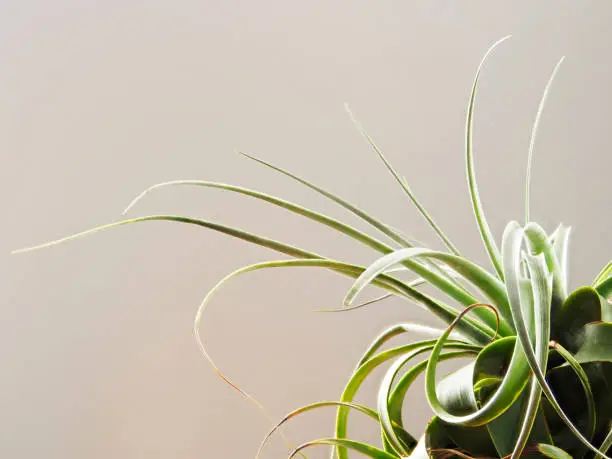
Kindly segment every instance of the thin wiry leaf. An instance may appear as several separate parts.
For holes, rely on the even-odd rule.
[[[408,196],[417,209],[440,238],[449,250],[457,255],[461,255],[455,246],[439,227],[430,215],[416,197],[414,193],[403,178],[399,175],[383,154],[381,150],[370,135],[368,134],[357,120],[349,108],[347,104],[345,104],[345,109],[356,127],[365,138],[376,153]]]
[[[361,412],[378,422],[380,420],[377,412],[365,406],[360,404],[336,401],[322,401],[310,404],[297,409],[289,413],[271,429],[261,443],[256,455],[256,459],[260,457],[268,441],[277,430],[289,420],[299,415],[315,409],[326,407],[334,407],[341,406]]]
[[[466,164],[468,184],[473,210],[481,236],[493,265],[500,278],[503,279],[503,272],[500,253],[483,212],[483,207],[481,202],[475,177],[475,170],[473,162],[473,129],[474,107],[479,77],[482,69],[489,55],[503,42],[512,37],[509,35],[499,40],[490,47],[485,54],[480,63],[477,70],[472,89],[467,112],[466,127]]]
[[[343,307],[332,309],[317,309],[313,312],[346,312],[351,311],[365,307],[375,303],[377,303],[393,297],[398,295],[392,293],[388,293],[364,302],[348,307]],[[427,283],[426,279],[421,278],[417,278],[407,283],[408,287],[415,288]],[[403,271],[408,269],[406,268],[398,268],[396,269],[392,269],[385,271],[385,274],[391,274],[398,271]]]
[[[541,98],[540,102],[532,128],[532,130],[529,147],[526,173],[525,188],[525,224],[530,223],[530,202],[531,180],[531,176],[534,148],[535,150],[535,143],[540,120],[546,101],[550,89],[560,67],[565,58],[563,56],[556,65],[547,83]]]
[[[378,303],[396,296],[395,294],[391,293],[386,293],[388,294],[381,295],[377,297],[352,306],[347,308],[348,307],[343,307],[324,309],[315,309],[314,312],[331,313],[343,312],[347,312],[357,310],[373,304]]]

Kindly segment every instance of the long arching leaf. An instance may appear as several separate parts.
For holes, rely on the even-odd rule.
[[[501,263],[501,256],[498,248],[485,217],[475,177],[475,170],[473,160],[473,129],[474,107],[480,73],[487,59],[494,49],[503,42],[510,38],[510,36],[506,36],[495,43],[487,50],[478,67],[472,88],[467,112],[466,129],[466,164],[468,184],[473,210],[481,236],[493,265],[500,278],[503,279],[503,271]]]
[[[525,185],[525,224],[530,223],[530,202],[531,180],[531,175],[533,159],[533,155],[535,147],[535,143],[540,120],[546,101],[549,92],[556,75],[565,57],[562,57],[555,66],[542,95],[540,102],[532,128],[532,130],[529,147]]]
[[[215,188],[237,193],[252,197],[264,201],[322,224],[338,231],[380,252],[387,253],[393,250],[390,246],[354,228],[326,215],[311,210],[302,206],[268,194],[242,187],[221,183],[199,180],[176,180],[174,181],[164,182],[151,186],[135,197],[124,211],[124,215],[143,198],[152,191],[160,188],[174,186],[191,186]]]

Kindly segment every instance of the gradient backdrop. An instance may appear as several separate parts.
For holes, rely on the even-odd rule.
[[[17,459],[198,458],[252,458],[270,423],[235,391],[221,383],[199,353],[192,335],[192,319],[202,297],[223,275],[242,265],[277,256],[271,252],[203,229],[162,222],[145,223],[108,232],[35,253],[10,257],[10,250],[115,220],[129,200],[146,186],[168,179],[197,178],[230,182],[278,194],[365,228],[362,223],[306,188],[234,154],[236,148],[255,153],[335,191],[392,224],[438,247],[438,241],[352,126],[342,107],[346,101],[462,251],[488,266],[470,210],[463,162],[464,118],[473,72],[488,45],[510,32],[515,37],[498,50],[486,66],[477,103],[475,150],[481,194],[493,232],[499,237],[507,220],[522,219],[523,181],[530,130],[542,89],[559,56],[567,56],[543,117],[534,165],[533,217],[550,231],[560,222],[573,225],[571,286],[587,283],[610,257],[612,73],[612,3],[608,1],[377,1],[177,1],[6,0],[0,4],[0,124],[2,231],[2,291],[0,407],[0,456]],[[322,315],[311,310],[338,306],[350,282],[335,275],[302,269],[285,272],[259,272],[238,280],[217,295],[201,326],[211,354],[231,378],[258,397],[277,419],[294,407],[319,399],[335,399],[362,350],[387,324],[411,320],[438,325],[411,304],[392,301],[351,313]],[[247,198],[213,190],[183,188],[154,192],[132,214],[173,213],[216,219],[333,256],[366,264],[377,254],[300,217]],[[287,430],[297,442],[331,434],[333,410],[326,410],[295,420]],[[428,415],[420,381],[410,394],[405,419],[412,433],[419,434]],[[375,425],[356,414],[353,437],[377,442]],[[276,437],[265,457],[285,457],[288,449]],[[375,384],[369,384],[359,400],[371,404]],[[327,457],[323,448],[308,457]]]

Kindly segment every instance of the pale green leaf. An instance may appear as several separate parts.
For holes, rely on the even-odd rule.
[[[521,247],[524,240],[524,230],[515,222],[511,222],[504,233],[502,248],[504,272],[515,328],[529,366],[548,400],[555,411],[580,442],[596,453],[602,453],[588,441],[568,417],[559,404],[546,380],[534,351],[531,346],[528,329],[522,316],[520,301],[519,287],[521,274],[520,260],[521,254]],[[535,302],[536,307],[542,306],[542,302]]]
[[[542,96],[540,102],[532,128],[532,130],[529,147],[525,185],[525,224],[530,223],[530,202],[531,180],[531,175],[533,159],[533,155],[535,147],[535,143],[538,129],[541,117],[546,101],[549,92],[556,75],[565,57],[562,57],[554,68],[545,88]]]
[[[481,202],[475,177],[475,170],[473,160],[473,129],[474,107],[480,73],[487,59],[494,49],[503,42],[507,40],[511,36],[506,36],[492,45],[485,54],[478,67],[473,84],[467,112],[466,129],[466,164],[468,184],[474,215],[476,219],[481,236],[493,265],[500,278],[503,279],[503,271],[501,263],[501,256],[494,238],[484,215],[483,207]]]
[[[392,455],[380,449],[364,443],[346,439],[328,438],[322,438],[302,444],[292,452],[288,457],[288,459],[292,458],[304,449],[314,446],[319,445],[340,446],[363,454],[373,459],[397,459],[398,456]]]

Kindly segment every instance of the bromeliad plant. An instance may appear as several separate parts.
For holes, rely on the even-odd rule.
[[[192,185],[226,190],[259,199],[323,224],[379,252],[382,256],[367,267],[335,260],[303,249],[211,221],[171,215],[153,215],[117,222],[22,251],[48,246],[100,230],[143,221],[164,220],[186,223],[212,229],[288,255],[293,258],[259,263],[239,269],[221,280],[209,293],[197,312],[194,329],[199,346],[220,376],[247,397],[254,400],[225,377],[208,356],[198,330],[204,308],[214,293],[229,280],[245,273],[263,269],[297,267],[322,268],[355,279],[345,298],[346,310],[372,303],[355,304],[359,295],[369,284],[386,290],[386,295],[374,301],[395,296],[421,305],[448,325],[444,331],[414,324],[396,324],[379,335],[358,362],[338,402],[318,402],[291,412],[271,431],[258,452],[258,458],[268,438],[283,423],[297,415],[320,407],[337,407],[335,435],[312,441],[295,448],[290,458],[313,445],[330,445],[339,459],[347,459],[352,451],[377,459],[409,458],[496,457],[605,458],[612,440],[612,262],[607,265],[590,285],[568,293],[567,264],[569,228],[561,225],[550,235],[529,217],[530,170],[537,128],[542,108],[560,61],[547,84],[533,128],[528,157],[525,224],[508,223],[499,248],[485,219],[475,179],[472,149],[473,112],[479,74],[487,56],[504,38],[490,48],[478,68],[467,110],[466,143],[467,176],[473,209],[482,239],[494,268],[492,273],[463,257],[421,205],[404,179],[397,173],[368,134],[360,130],[396,180],[448,249],[443,252],[416,245],[413,240],[334,194],[294,174],[249,155],[247,157],[305,185],[364,220],[389,241],[385,242],[328,216],[271,195],[233,185],[197,180],[181,180],[154,185],[135,199],[128,209],[152,189],[175,185]],[[424,373],[426,397],[435,415],[418,440],[403,427],[402,414],[406,393],[418,375]],[[374,419],[382,433],[382,449],[349,439],[346,426],[350,411],[358,411]],[[386,363],[392,363],[380,384],[375,409],[354,402],[358,389],[373,370]],[[439,362],[461,357],[473,357],[471,363],[437,381]],[[385,342],[404,333],[423,333],[428,339],[384,349]],[[454,300],[454,306],[418,290],[422,284],[430,284]],[[408,283],[398,275],[409,271],[419,277]]]

